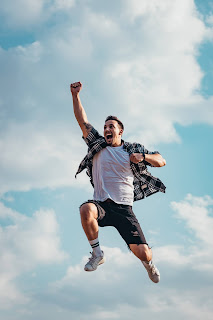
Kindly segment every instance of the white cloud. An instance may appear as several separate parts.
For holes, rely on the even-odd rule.
[[[206,318],[210,320],[213,314],[212,305],[212,299],[209,295],[212,287],[204,288],[202,282],[206,275],[201,272],[197,271],[197,274],[193,274],[196,280],[199,276],[201,280],[194,284],[199,290],[190,289],[190,283],[187,291],[185,286],[182,282],[188,283],[187,279],[182,277],[181,268],[171,268],[171,263],[159,263],[162,274],[162,281],[160,285],[151,284],[149,279],[142,265],[134,256],[129,253],[125,253],[117,248],[104,248],[107,261],[94,272],[90,273],[84,272],[83,268],[86,261],[86,256],[79,264],[69,267],[65,276],[62,280],[50,285],[48,293],[50,300],[54,301],[61,310],[62,314],[69,310],[73,316],[79,316],[84,319],[125,319],[136,318],[142,315],[153,318],[157,315],[158,319],[169,319],[172,313],[174,319],[188,319],[191,315],[195,319],[200,319],[204,313]],[[190,272],[194,269],[185,262],[184,272],[190,276]],[[168,262],[171,256],[169,251]]]
[[[207,15],[206,22],[212,26],[213,26],[213,14],[210,14],[208,17]]]
[[[16,0],[15,2],[12,0],[2,0],[0,5],[0,9],[6,22],[9,27],[23,28],[27,26],[29,27],[33,26],[37,26],[38,24],[42,24],[52,17],[52,15],[59,11],[63,11],[65,12],[73,7],[75,3],[75,0],[35,0],[37,1],[31,0]]]
[[[90,122],[101,130],[104,117],[111,113],[121,117],[125,125],[125,140],[141,141],[148,147],[155,146],[160,142],[180,142],[180,138],[175,128],[176,124],[186,125],[198,123],[213,124],[212,107],[212,97],[206,99],[199,93],[203,72],[196,60],[199,52],[199,47],[213,30],[206,26],[197,12],[193,1],[146,1],[124,1],[115,6],[115,14],[105,6],[103,10],[100,5],[96,11],[89,2],[86,6],[81,3],[74,7],[75,13],[65,9],[75,3],[65,1],[37,2],[36,8],[28,6],[36,16],[42,17],[43,8],[63,8],[67,15],[57,23],[45,28],[42,34],[38,32],[36,41],[31,44],[0,51],[1,118],[0,146],[3,157],[0,161],[0,169],[3,173],[3,182],[1,192],[12,190],[28,190],[32,188],[54,187],[72,185],[75,171],[86,150],[82,143],[78,144],[81,135],[73,115],[71,97],[69,91],[69,83],[80,79],[84,85],[81,96]],[[12,9],[19,20],[19,9]],[[84,174],[76,181],[86,180]],[[2,2],[5,8],[12,2]],[[28,14],[30,20],[35,21]],[[25,14],[28,9],[27,4]]]
[[[97,34],[106,38],[111,38],[119,36],[120,34],[119,24],[115,21],[114,21],[109,17],[108,17],[104,14],[92,12],[91,10],[86,10],[85,15],[86,15],[86,19],[85,28],[89,28],[90,32],[94,32],[97,36]]]
[[[208,196],[202,197],[195,197],[188,195],[182,202],[173,202],[172,206],[176,213],[175,217],[186,223],[186,233],[193,231],[196,235],[193,246],[172,245],[163,247],[154,248],[154,260],[161,272],[161,281],[159,285],[151,283],[143,266],[137,258],[128,251],[124,252],[118,248],[103,247],[107,261],[99,267],[96,272],[88,273],[83,269],[88,257],[84,257],[80,263],[70,265],[62,279],[49,284],[48,290],[42,291],[42,299],[35,296],[27,299],[23,296],[21,300],[21,294],[13,282],[6,277],[5,294],[11,297],[19,297],[19,303],[24,303],[32,312],[34,316],[33,320],[47,313],[53,320],[57,319],[59,315],[66,318],[68,314],[72,317],[79,317],[84,320],[89,319],[118,319],[127,320],[132,317],[138,317],[142,314],[153,318],[157,315],[159,320],[168,319],[172,316],[175,320],[180,318],[186,320],[190,317],[199,320],[204,314],[206,319],[210,320],[213,314],[211,293],[212,289],[212,284],[210,277],[213,262],[211,258],[212,254],[211,239],[207,240],[202,238],[202,232],[199,221],[194,224],[193,218],[197,216],[202,217],[203,223],[209,222],[209,226],[211,230],[211,211],[207,208],[213,204],[212,198]],[[28,238],[28,232],[36,236],[38,231],[48,237],[57,233],[57,224],[51,212],[36,212],[32,218],[24,217],[20,214],[2,206],[1,211],[1,219],[9,218],[13,220],[16,226],[22,225],[22,228],[17,228],[22,236],[15,237],[17,232],[13,230],[13,239],[16,238],[18,243],[25,243],[24,238]],[[10,254],[7,261],[17,261],[8,265],[15,266],[6,271],[24,266]],[[25,252],[26,261],[31,261],[30,251],[27,247],[15,245],[17,249]],[[35,255],[35,263],[39,261],[45,262],[42,252]],[[6,240],[11,244],[10,237],[6,236]],[[28,315],[23,314],[23,320],[27,319]],[[212,238],[207,227],[206,232]],[[207,262],[211,268],[207,269]],[[29,246],[33,247],[31,240]],[[29,268],[29,263],[24,268]],[[5,265],[1,263],[1,268]],[[20,310],[17,314],[22,314]]]
[[[199,53],[199,45],[212,33],[212,29],[207,28],[197,12],[193,1],[142,1],[126,1],[128,10],[127,16],[131,18],[133,25],[137,23],[137,30],[133,40],[138,39],[136,47],[134,42],[130,44],[135,48],[135,55],[121,58],[113,61],[107,71],[112,78],[112,86],[116,86],[124,114],[124,121],[128,119],[130,139],[140,139],[150,144],[158,143],[162,141],[167,142],[180,141],[174,126],[177,123],[185,125],[201,122],[212,124],[212,98],[204,99],[199,93],[203,73],[196,59]]]
[[[45,1],[46,0],[39,0],[35,1],[31,0],[16,0],[15,4],[14,1],[10,0],[5,0],[1,1],[1,12],[5,15],[7,19],[7,23],[10,25],[20,25],[22,26],[27,24],[28,25],[32,23],[34,23],[39,19],[42,12]]]
[[[43,188],[48,187],[53,188],[61,186],[70,186],[74,184],[76,186],[88,184],[88,180],[85,174],[79,175],[77,179],[74,178],[80,161],[84,154],[83,150],[86,152],[86,146],[80,153],[76,151],[79,144],[80,136],[76,137],[69,128],[65,128],[58,126],[51,128],[39,128],[39,125],[35,123],[28,123],[20,125],[11,125],[8,129],[5,134],[2,134],[0,142],[1,156],[0,164],[1,172],[1,182],[0,193],[5,193],[10,190],[26,191],[35,188]]]
[[[56,0],[52,1],[53,3],[53,8],[61,10],[64,9],[62,10],[67,9],[65,10],[72,8],[74,6],[75,2],[75,0]]]
[[[213,205],[213,200],[210,196],[200,197],[193,197],[190,193],[183,202],[178,203],[174,202],[172,204],[173,209],[177,212],[177,217],[180,219],[185,221],[187,228],[193,232],[197,238],[201,240],[202,244],[206,249],[206,247],[213,248],[213,238],[212,234],[213,222],[213,218],[211,215],[211,210],[209,206]]]
[[[58,263],[62,262],[66,257],[66,253],[61,250],[60,245],[59,228],[54,211],[52,210],[40,210],[34,213],[32,217],[28,217],[4,206],[1,202],[0,205],[0,219],[3,224],[0,230],[0,249],[1,253],[0,262],[0,295],[1,299],[0,308],[7,308],[15,304],[21,304],[29,302],[30,298],[21,292],[16,285],[16,279],[25,273],[30,271],[39,265],[45,264]]]
[[[213,205],[213,200],[210,196],[196,197],[188,195],[182,202],[172,202],[172,207],[177,214],[173,217],[185,223],[185,229],[184,233],[190,237],[190,233],[193,232],[193,246],[190,239],[189,244],[170,245],[154,248],[154,261],[160,270],[161,274],[161,281],[160,285],[151,284],[146,272],[138,259],[128,252],[124,253],[118,248],[103,247],[107,261],[93,273],[84,272],[83,267],[88,257],[83,258],[79,264],[69,267],[64,277],[50,286],[48,293],[51,299],[57,302],[62,311],[69,310],[73,314],[78,314],[83,319],[120,319],[125,320],[138,317],[142,315],[160,319],[169,319],[172,313],[174,319],[182,319],[186,320],[190,317],[199,320],[205,314],[206,319],[210,320],[213,314],[211,293],[212,287],[211,275],[213,262],[212,257],[212,218],[209,206]],[[80,307],[79,302],[84,300],[84,308]],[[97,297],[97,289],[101,298]]]
[[[213,238],[212,234],[213,222],[212,211],[213,199],[209,196],[199,197],[195,197],[190,194],[189,193],[183,201],[171,203],[172,208],[176,213],[175,217],[179,220],[184,222],[186,230],[189,232],[187,244],[183,245],[169,245],[158,248],[156,255],[157,261],[162,261],[177,267],[185,268],[188,266],[195,270],[203,270],[209,272],[213,272]]]
[[[105,286],[109,286],[115,283],[115,282],[120,283],[124,280],[126,270],[130,267],[137,264],[136,260],[131,253],[127,252],[127,253],[122,252],[120,248],[110,248],[102,246],[106,257],[106,261],[104,265],[99,267],[99,273],[90,273],[90,277],[88,279],[88,273],[84,271],[84,266],[88,260],[88,256],[84,256],[80,264],[79,265],[71,266],[68,269],[64,278],[54,284],[53,287],[59,288],[63,288],[64,286],[68,286],[79,287],[79,280],[83,282],[86,281],[88,286],[89,290],[95,290],[95,285],[93,289],[91,288],[94,281],[97,283],[99,282],[105,285]],[[120,272],[117,271],[120,270]]]
[[[40,42],[36,41],[31,44],[24,47],[22,46],[17,46],[16,48],[12,49],[9,50],[13,56],[17,59],[19,57],[24,60],[25,64],[28,61],[34,63],[32,62],[37,62],[39,61],[42,54],[42,48]]]
[[[212,97],[206,99],[199,93],[203,72],[197,62],[199,47],[203,42],[212,39],[212,25],[210,16],[206,26],[192,0],[168,1],[144,0],[119,1],[111,6],[106,2],[43,1],[19,0],[15,1],[1,1],[0,6],[4,27],[34,29],[35,42],[6,50],[0,49],[1,126],[0,137],[0,148],[1,194],[10,190],[28,190],[34,188],[55,187],[72,185],[77,167],[86,150],[81,141],[81,135],[73,116],[69,85],[70,81],[81,80],[84,86],[81,97],[90,121],[100,129],[105,116],[112,112],[123,118],[128,139],[141,140],[145,145],[161,142],[180,142],[174,125],[178,123],[182,125],[205,123],[212,125]],[[83,271],[86,256],[80,264],[71,265],[62,279],[49,286],[48,293],[43,290],[33,297],[27,297],[17,283],[17,279],[28,272],[34,272],[35,266],[64,261],[65,255],[61,248],[57,221],[53,210],[40,210],[30,218],[1,205],[0,216],[5,223],[0,230],[1,256],[0,267],[1,271],[0,284],[1,307],[10,308],[13,313],[8,319],[15,315],[23,320],[38,319],[45,315],[53,320],[61,318],[101,319],[128,319],[141,316],[162,319],[178,319],[201,318],[212,319],[211,279],[212,271],[212,234],[211,198],[188,196],[183,202],[173,202],[172,207],[176,212],[176,218],[185,226],[184,233],[188,238],[185,245],[175,244],[154,248],[154,257],[163,277],[159,286],[151,284],[141,263],[132,255],[117,248],[104,248],[108,261],[94,273],[88,274]],[[84,172],[75,182],[75,186],[89,184]],[[51,23],[40,30],[51,17]],[[20,305],[26,303],[27,311]],[[19,304],[19,309],[11,307]]]

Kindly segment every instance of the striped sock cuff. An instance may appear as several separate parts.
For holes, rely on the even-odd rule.
[[[93,248],[95,248],[99,246],[99,242],[95,242],[97,243],[91,244],[92,249]]]

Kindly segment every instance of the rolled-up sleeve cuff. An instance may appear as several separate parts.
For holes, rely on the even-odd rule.
[[[87,137],[86,138],[82,136],[82,138],[89,147],[90,145],[90,144],[97,140],[97,137],[98,139],[100,135],[99,134],[97,130],[93,127],[92,128]]]

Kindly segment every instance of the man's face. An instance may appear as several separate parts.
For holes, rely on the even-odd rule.
[[[121,138],[123,131],[120,127],[117,121],[115,120],[109,120],[105,122],[104,129],[104,136],[107,143],[109,145],[115,146],[120,144],[121,142]]]

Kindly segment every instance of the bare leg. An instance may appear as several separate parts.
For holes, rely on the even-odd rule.
[[[99,229],[97,219],[98,217],[98,213],[96,205],[92,203],[85,203],[87,204],[83,204],[80,208],[81,220],[82,226],[87,237],[89,241],[93,240],[97,238],[98,238],[98,231]]]
[[[152,252],[148,245],[144,244],[136,245],[138,244],[129,244],[130,248],[134,255],[139,258],[144,266],[148,273],[149,278],[155,283],[158,283],[160,280],[160,275],[159,271],[153,263],[152,260]]]
[[[135,244],[131,244],[129,245],[131,250],[137,258],[138,258],[142,261],[148,261],[152,260],[152,250],[147,246],[149,245],[143,244],[138,244],[140,245]]]
[[[102,252],[99,245],[98,236],[98,231],[99,229],[97,220],[98,216],[98,211],[96,205],[92,203],[86,203],[80,207],[81,220],[82,226],[90,244],[93,249],[93,252],[91,258],[89,258],[89,260],[86,264],[84,268],[85,271],[95,271],[99,265],[104,263],[105,259],[103,251]]]

